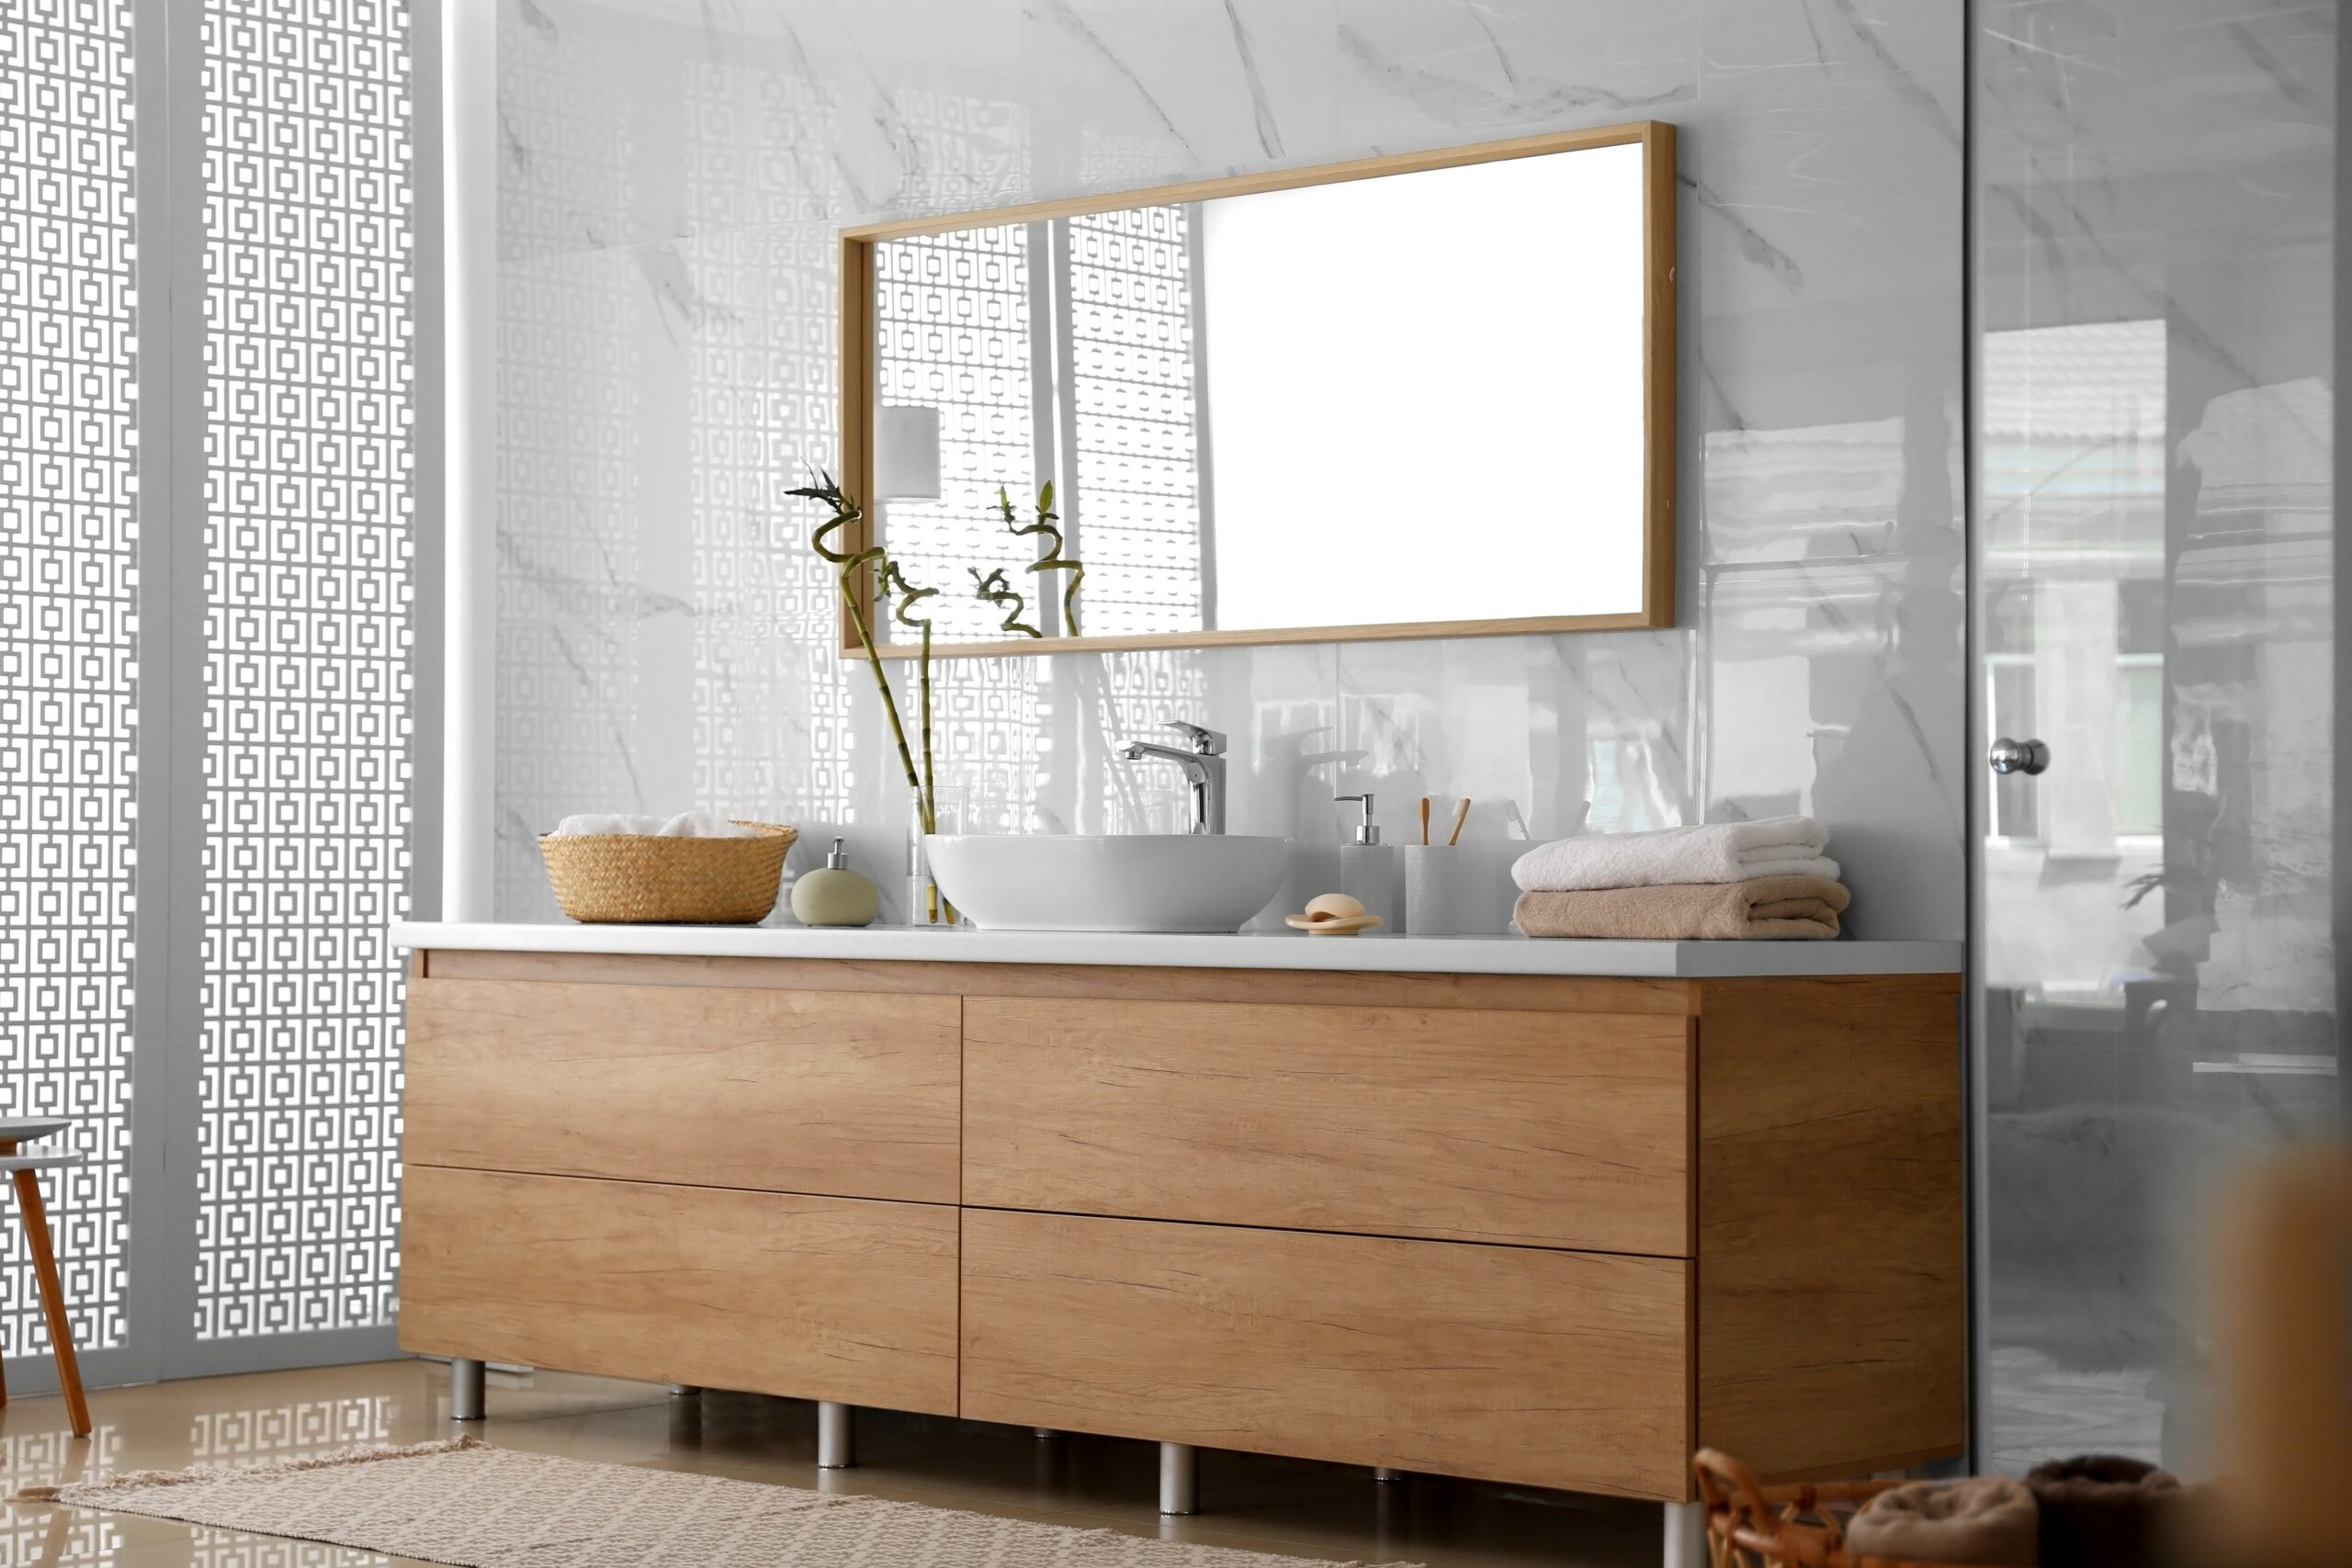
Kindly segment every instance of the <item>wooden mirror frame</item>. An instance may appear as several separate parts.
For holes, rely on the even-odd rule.
[[[1053,653],[1664,628],[1675,624],[1676,186],[1673,125],[1660,121],[1638,122],[978,211],[854,226],[841,230],[841,484],[861,504],[873,508],[876,344],[874,247],[892,239],[1286,189],[1614,145],[1639,144],[1643,150],[1645,307],[1645,491],[1643,604],[1638,612],[1596,615],[982,640],[934,643],[934,657],[1035,656]],[[874,585],[870,568],[858,572],[853,589],[873,626]],[[864,658],[847,604],[840,615],[842,650]],[[870,544],[871,516],[848,532],[845,547],[861,550]],[[877,643],[882,659],[917,657],[917,644]]]

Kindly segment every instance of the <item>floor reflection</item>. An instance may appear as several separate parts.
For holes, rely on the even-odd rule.
[[[507,1448],[902,1500],[1313,1559],[1424,1562],[1433,1568],[1604,1568],[1657,1561],[1659,1510],[1651,1506],[1423,1477],[1379,1486],[1363,1469],[1217,1451],[1202,1456],[1203,1515],[1163,1521],[1155,1509],[1156,1453],[1151,1445],[892,1413],[861,1413],[858,1469],[820,1473],[815,1467],[814,1409],[808,1403],[720,1393],[679,1397],[658,1386],[572,1376],[492,1371],[485,1439]],[[357,1443],[423,1441],[449,1434],[446,1371],[435,1363],[402,1361],[98,1390],[91,1401],[97,1429],[87,1443],[72,1442],[57,1399],[19,1400],[0,1408],[0,1475],[7,1493],[108,1471],[245,1463],[321,1454]],[[400,1568],[407,1559],[138,1517],[10,1502],[0,1535],[0,1567],[306,1568],[366,1564]]]

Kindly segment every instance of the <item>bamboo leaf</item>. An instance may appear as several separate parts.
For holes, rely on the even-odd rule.
[[[929,616],[916,617],[909,613],[922,600],[938,596],[938,589],[914,587],[905,577],[897,561],[886,558],[879,569],[884,591],[898,596],[893,614],[899,624],[921,629],[928,636],[933,623]]]
[[[1035,521],[1025,525],[1017,521],[1005,486],[1000,485],[996,506],[1010,534],[1016,537],[1044,536],[1047,542],[1044,551],[1023,569],[1027,572],[1060,571],[1067,574],[1062,598],[1064,633],[1069,636],[1080,635],[1077,615],[1077,598],[1086,568],[1079,558],[1064,555],[1065,536],[1057,525],[1059,517],[1051,510],[1055,487],[1050,479],[1040,487],[1035,499]],[[979,571],[972,570],[977,582],[982,579]]]

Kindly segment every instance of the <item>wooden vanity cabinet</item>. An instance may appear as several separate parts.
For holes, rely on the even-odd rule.
[[[973,996],[964,1001],[964,1201],[970,1205],[1683,1257],[1690,1251],[1689,1126],[1692,1025],[1687,1015],[1453,1008],[1186,1002]]]
[[[411,986],[401,1337],[412,1350],[1660,1499],[1687,1500],[1690,1449],[1722,1447],[1774,1479],[1861,1472],[1959,1453],[1963,1440],[1963,1248],[1956,976],[1942,975],[1681,981],[447,952],[423,953]]]

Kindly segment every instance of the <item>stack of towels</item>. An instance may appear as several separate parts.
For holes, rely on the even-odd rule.
[[[1826,834],[1808,817],[1792,817],[1565,840],[1540,845],[1515,863],[1512,874],[1521,892],[1514,910],[1520,931],[1532,937],[1663,940],[1706,939],[1835,938],[1850,898],[1834,862],[1826,856]]]
[[[1946,1483],[1911,1483],[1874,1495],[1845,1529],[1847,1546],[1858,1560],[1967,1565],[1971,1568],[2158,1568],[2162,1563],[2214,1561],[2209,1552],[2193,1556],[2185,1549],[2211,1529],[2199,1517],[2212,1508],[2211,1496],[2143,1461],[2123,1456],[2097,1455],[2044,1462],[2020,1481],[1987,1475]]]

